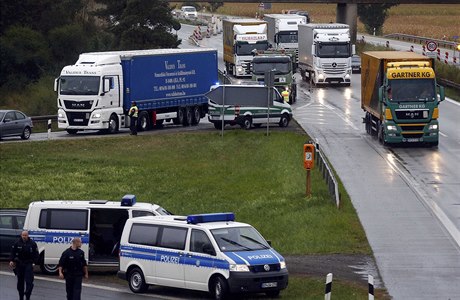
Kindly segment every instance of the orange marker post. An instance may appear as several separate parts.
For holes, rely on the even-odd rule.
[[[313,170],[314,164],[314,160],[315,146],[312,144],[304,144],[303,151],[303,159],[304,167],[307,171],[306,182],[306,193],[307,197],[311,196],[311,176],[310,172],[312,168]]]

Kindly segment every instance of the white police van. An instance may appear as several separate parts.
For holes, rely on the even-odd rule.
[[[145,291],[150,284],[204,291],[209,291],[215,299],[222,299],[230,293],[265,293],[271,296],[275,296],[288,286],[288,273],[284,258],[272,248],[259,232],[250,225],[244,223],[234,222],[234,213],[221,213],[217,214],[190,215],[186,217],[170,216],[134,218],[127,221],[121,239],[119,277],[128,281],[130,289],[136,293]]]
[[[118,267],[119,251],[119,243],[125,222],[130,218],[146,216],[171,215],[168,211],[156,204],[144,203],[136,203],[135,195],[125,195],[121,202],[111,202],[104,200],[78,201],[37,201],[30,203],[23,228],[29,231],[29,235],[37,244],[40,255],[40,265],[42,272],[49,274],[57,273],[57,265],[62,252],[69,247],[73,238],[78,237],[82,238],[82,249],[85,253],[85,257],[89,265],[97,266]]]

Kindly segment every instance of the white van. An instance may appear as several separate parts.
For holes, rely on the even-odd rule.
[[[271,296],[277,296],[288,284],[288,273],[284,258],[272,248],[259,232],[250,225],[243,223],[235,222],[233,213],[191,215],[186,217],[170,216],[134,218],[127,221],[121,238],[119,278],[127,280],[132,291],[136,293],[145,291],[150,284],[210,292],[214,299],[222,299],[229,293],[265,293]]]
[[[181,15],[185,18],[197,18],[197,11],[195,7],[191,6],[182,6],[181,9]]]
[[[40,255],[40,266],[43,273],[50,274],[57,273],[57,265],[62,252],[69,247],[73,238],[78,237],[82,238],[82,249],[85,253],[85,257],[89,265],[98,266],[117,267],[119,260],[119,242],[124,225],[127,219],[136,217],[147,216],[170,215],[168,211],[156,204],[144,203],[136,203],[135,195],[125,195],[121,202],[111,202],[104,200],[78,201],[38,201],[30,203],[23,228],[29,231],[29,235],[37,244]]]

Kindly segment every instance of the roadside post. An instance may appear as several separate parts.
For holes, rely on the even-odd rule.
[[[311,174],[310,172],[312,168],[313,170],[314,164],[314,159],[315,147],[312,142],[307,142],[309,143],[304,144],[303,151],[303,155],[304,167],[306,170],[306,196],[309,197],[311,196]]]
[[[51,119],[48,119],[47,128],[47,138],[50,139],[51,137]]]
[[[269,134],[270,112],[270,104],[273,103],[273,92],[272,90],[274,86],[274,74],[275,70],[265,71],[264,78],[265,84],[268,88],[267,108],[267,137]]]

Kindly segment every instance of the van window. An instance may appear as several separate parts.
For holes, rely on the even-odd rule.
[[[131,230],[129,238],[129,243],[136,244],[154,246],[156,246],[159,227],[155,225],[143,224],[133,224]]]
[[[207,247],[212,249],[213,248],[210,240],[205,232],[200,230],[193,229],[191,235],[190,247],[190,251],[195,252],[201,253],[205,253],[204,248]]]
[[[187,232],[187,228],[169,227],[164,227],[159,245],[161,247],[169,248],[173,249],[184,250],[185,246],[186,236]]]
[[[148,211],[133,210],[132,212],[132,216],[133,218],[147,216],[154,216],[154,214],[152,212]]]
[[[39,225],[40,228],[52,229],[67,230],[87,230],[88,226],[88,210],[77,210],[55,209],[43,209],[40,214]]]

